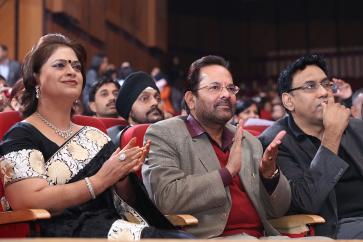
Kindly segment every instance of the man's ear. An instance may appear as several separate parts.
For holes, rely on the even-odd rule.
[[[190,110],[194,110],[195,108],[196,97],[195,96],[191,91],[187,91],[184,96],[184,99],[189,109]]]
[[[281,97],[281,100],[284,107],[291,112],[295,111],[294,110],[294,105],[292,100],[292,96],[291,95],[287,93],[283,93]]]
[[[95,102],[89,102],[89,106],[90,110],[94,113],[96,113],[96,107]]]

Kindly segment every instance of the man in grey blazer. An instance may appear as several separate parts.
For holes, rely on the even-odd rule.
[[[143,181],[150,197],[161,211],[166,214],[177,213],[184,213],[191,214],[199,220],[199,225],[187,227],[187,231],[200,238],[211,238],[221,236],[260,237],[280,234],[271,225],[267,219],[284,215],[289,208],[291,194],[289,185],[285,177],[275,164],[277,150],[285,131],[278,134],[264,154],[260,142],[250,134],[244,131],[241,124],[236,127],[228,124],[234,113],[237,93],[240,89],[233,84],[233,80],[227,63],[223,58],[216,56],[206,56],[194,62],[189,69],[188,82],[188,87],[184,97],[189,110],[189,117],[175,117],[151,125],[145,134],[145,140],[151,140],[151,148],[147,159],[142,168]]]
[[[4,76],[6,80],[6,84],[10,87],[12,87],[20,77],[21,73],[21,68],[20,64],[16,61],[14,60],[10,60],[8,57],[8,49],[6,45],[2,44],[0,44],[0,75]]]
[[[309,213],[318,214],[325,218],[326,223],[315,226],[316,235],[322,235],[340,239],[363,239],[363,195],[361,191],[363,186],[363,121],[356,119],[350,119],[350,110],[341,104],[334,102],[333,94],[334,84],[327,76],[326,62],[318,55],[308,55],[298,59],[281,72],[278,81],[278,88],[284,106],[290,115],[278,121],[264,132],[260,137],[262,144],[266,147],[276,134],[283,130],[288,131],[279,148],[277,163],[290,182],[292,192],[291,213]]]

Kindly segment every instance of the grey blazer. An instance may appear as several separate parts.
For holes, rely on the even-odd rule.
[[[220,164],[218,159],[207,136],[204,134],[193,139],[188,132],[183,118],[175,117],[151,125],[145,134],[145,140],[151,140],[151,148],[148,156],[142,168],[143,181],[150,197],[161,211],[165,214],[187,213],[196,217],[200,221],[197,226],[188,227],[187,231],[201,238],[209,238],[221,235],[226,225],[231,206],[231,196],[228,187],[224,186],[219,172]],[[239,175],[246,190],[261,219],[266,235],[276,235],[280,234],[269,224],[267,218],[283,216],[290,206],[291,193],[286,177],[281,173],[278,184],[274,192],[269,196],[260,180],[258,168],[262,153],[262,147],[259,141],[249,133],[245,131],[243,142],[243,164]],[[228,129],[235,132],[235,127],[227,124]]]

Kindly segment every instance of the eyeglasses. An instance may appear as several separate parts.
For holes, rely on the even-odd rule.
[[[217,83],[212,83],[203,87],[198,88],[196,91],[198,90],[205,89],[212,94],[218,94],[222,92],[223,88],[227,88],[226,89],[231,95],[235,95],[239,92],[240,88],[232,84],[226,86],[220,85],[222,84],[215,82]]]
[[[324,80],[319,83],[320,82],[312,81],[308,81],[306,82],[302,85],[298,87],[287,90],[286,93],[290,93],[290,92],[298,90],[302,90],[305,92],[314,92],[318,90],[321,85],[325,90],[330,91],[334,91],[332,90],[336,87],[335,86],[334,82],[329,80],[330,79],[324,79]]]

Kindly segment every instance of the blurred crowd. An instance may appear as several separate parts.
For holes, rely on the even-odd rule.
[[[109,62],[108,57],[104,54],[100,53],[93,56],[90,66],[86,74],[86,84],[82,94],[82,98],[75,103],[74,110],[75,114],[103,117],[121,117],[116,108],[116,99],[119,91],[127,77],[131,74],[141,70],[136,70],[129,61],[125,61],[118,65]],[[264,124],[268,125],[286,115],[285,109],[282,104],[277,91],[275,78],[268,78],[267,81],[253,81],[250,83],[245,82],[239,83],[240,91],[238,94],[235,116],[231,122],[235,124],[241,119],[246,125]],[[172,60],[167,70],[161,70],[161,68],[156,66],[148,73],[153,79],[160,94],[160,105],[165,117],[166,118],[186,113],[183,101],[185,71],[180,65],[178,57],[176,55]],[[21,111],[22,107],[21,102],[21,98],[24,91],[24,85],[20,76],[21,65],[17,60],[11,60],[8,56],[8,50],[6,46],[2,44],[0,46],[0,111]],[[332,78],[335,84],[334,94],[337,101],[352,109],[352,116],[358,118],[362,118],[363,89],[359,89],[354,93],[349,82],[338,78]],[[104,82],[107,82],[109,87],[105,92]],[[96,95],[102,92],[102,95]]]

